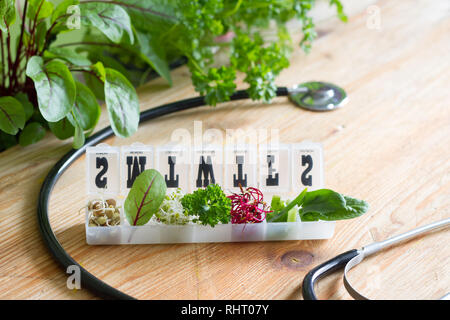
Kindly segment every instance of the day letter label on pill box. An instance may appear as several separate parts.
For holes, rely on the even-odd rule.
[[[292,145],[292,178],[293,188],[296,190],[301,190],[305,188],[309,190],[316,190],[324,187],[323,175],[323,165],[322,148],[320,144],[316,143],[311,143],[301,143]]]
[[[257,186],[257,158],[256,145],[227,145],[225,148],[225,166],[224,189],[229,192],[240,192],[240,185],[244,188]]]
[[[289,192],[291,187],[290,164],[290,145],[279,145],[274,147],[270,145],[261,145],[259,152],[259,184],[260,188],[263,192],[274,193],[282,193]]]
[[[111,147],[104,144],[96,147],[88,147],[86,154],[88,165],[87,184],[88,182],[88,193],[92,194],[96,193],[101,194],[105,193],[108,194],[118,194],[120,189],[119,148],[115,147]]]
[[[164,178],[168,189],[171,190],[179,188],[185,193],[190,192],[190,184],[191,158],[187,149],[188,148],[165,146],[156,148],[156,166],[158,170]]]
[[[222,146],[214,146],[205,146],[201,148],[194,148],[193,155],[193,163],[191,180],[192,190],[208,186],[210,184],[218,184],[223,186],[223,153]]]
[[[136,178],[145,170],[154,168],[154,149],[150,146],[139,143],[135,143],[129,146],[125,146],[121,148],[121,189],[122,194],[126,195],[131,188]]]

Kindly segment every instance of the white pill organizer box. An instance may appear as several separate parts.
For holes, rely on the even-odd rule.
[[[268,204],[273,194],[280,195],[284,199],[292,199],[304,189],[313,190],[323,188],[324,183],[323,166],[323,153],[321,144],[310,142],[303,142],[296,144],[264,145],[228,145],[224,147],[216,145],[206,145],[190,149],[182,146],[162,146],[154,147],[138,143],[128,146],[116,147],[102,144],[86,149],[88,201],[101,197],[105,199],[114,198],[120,207],[121,223],[117,226],[89,226],[88,215],[86,209],[86,238],[88,244],[138,244],[262,241],[320,239],[331,238],[334,232],[335,221],[295,222],[267,222],[251,224],[219,224],[214,227],[195,224],[173,225],[149,223],[142,226],[131,226],[125,218],[122,206],[124,200],[137,176],[146,169],[157,169],[165,179],[168,193],[179,187],[185,194],[212,183],[219,184],[227,194],[240,191],[239,187],[258,187],[263,193]]]

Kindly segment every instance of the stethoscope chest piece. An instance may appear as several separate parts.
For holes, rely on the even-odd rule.
[[[313,111],[330,111],[342,107],[347,101],[347,94],[342,88],[331,83],[316,81],[308,82],[298,85],[291,89],[289,89],[289,97],[292,102],[302,108]]]

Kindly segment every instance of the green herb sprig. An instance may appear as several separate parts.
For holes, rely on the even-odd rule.
[[[199,216],[192,222],[198,222],[204,225],[209,225],[213,227],[219,223],[227,224],[230,221],[231,201],[225,194],[219,185],[215,184],[212,184],[203,189],[199,189],[190,194],[186,194],[182,199],[181,202],[186,213],[192,216]]]

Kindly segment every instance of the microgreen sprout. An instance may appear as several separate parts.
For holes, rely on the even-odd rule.
[[[191,216],[184,213],[184,209],[181,200],[184,195],[180,188],[178,188],[171,193],[166,195],[161,205],[158,210],[154,215],[151,220],[153,222],[160,222],[165,224],[184,225],[190,223],[194,219],[199,218],[196,216]]]
[[[116,205],[116,201],[113,199],[109,199],[105,200],[102,198],[89,201],[88,206],[88,218],[90,227],[101,226],[106,226],[104,227],[112,226],[116,226],[120,224],[120,214],[119,209]]]
[[[262,192],[258,189],[253,187],[249,187],[244,190],[240,184],[239,185],[241,193],[234,193],[228,197],[231,201],[231,224],[254,223],[259,223],[263,221],[266,217],[267,212],[268,213],[272,211],[268,210],[268,205],[264,201]]]

